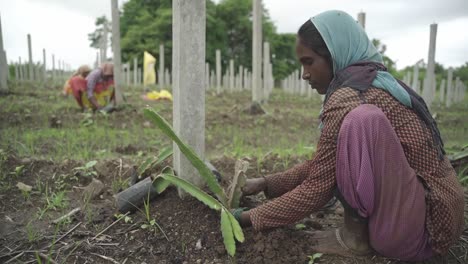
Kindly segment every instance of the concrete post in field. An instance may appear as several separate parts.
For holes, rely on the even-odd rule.
[[[205,64],[205,90],[209,90],[210,86],[210,75],[209,64],[207,61]]]
[[[235,90],[235,80],[234,61],[232,58],[229,62],[229,91],[232,92]]]
[[[28,74],[28,64],[24,63],[23,64],[21,68],[22,68],[23,77],[23,81],[25,80],[29,80],[27,79],[29,78],[27,72]]]
[[[263,101],[267,101],[268,100],[269,92],[269,84],[268,80],[269,76],[268,71],[268,66],[270,62],[270,46],[269,42],[264,42],[263,45],[263,88],[262,99]]]
[[[249,72],[247,68],[244,68],[244,85],[243,85],[245,90],[249,90],[251,86],[251,83],[249,79]]]
[[[171,75],[169,71],[170,70],[166,68],[165,71],[164,79],[165,81],[165,85],[167,86],[171,86],[172,82],[171,81]]]
[[[244,69],[242,65],[240,65],[239,68],[239,88],[238,86],[239,91],[242,91],[244,88],[244,74],[243,76]]]
[[[43,49],[43,78],[45,82],[47,79],[46,61],[46,51],[47,50]]]
[[[441,105],[444,105],[445,97],[445,88],[446,80],[444,79],[443,78],[440,85],[439,96],[439,101]]]
[[[221,73],[222,75],[221,66],[221,52],[218,48],[216,51],[216,93],[219,94],[221,93]]]
[[[194,150],[203,161],[205,150],[205,79],[206,17],[206,0],[172,0],[173,24],[173,42],[172,63],[173,85],[173,126],[176,134]],[[197,171],[174,144],[174,148],[173,161],[175,170],[180,177],[185,179],[198,186],[202,186],[204,181],[200,176]],[[185,194],[179,188],[179,194],[182,198]]]
[[[447,82],[446,91],[447,89],[446,96],[445,105],[448,109],[452,104],[453,98],[453,89],[452,85],[453,75],[453,68],[451,67],[449,67],[448,71]]]
[[[453,85],[453,93],[452,91],[453,99],[453,103],[457,103],[460,102],[460,92],[462,83],[461,82],[459,77],[457,76],[455,79],[455,83]]]
[[[160,74],[158,82],[161,90],[164,86],[165,86],[167,81],[166,81],[164,77],[165,72],[164,51],[164,46],[165,45],[161,44],[159,46],[159,72]]]
[[[19,67],[17,63],[15,63],[15,80],[17,83],[20,79],[19,72]]]
[[[301,67],[301,74],[299,78],[300,78],[301,88],[301,94],[307,94],[307,90],[311,90],[312,89],[307,89],[307,81],[303,80],[302,77],[304,74],[304,67]]]
[[[22,64],[21,57],[19,57],[19,79],[20,81],[24,81],[23,65]]]
[[[405,84],[409,84],[411,81],[411,72],[409,71],[407,71],[404,78],[404,82]]]
[[[55,62],[55,56],[56,55],[52,54],[52,80],[54,81],[56,79],[56,75]]]
[[[131,66],[130,62],[128,62],[126,63],[126,67],[127,73],[126,71],[127,77],[126,76],[127,81],[127,86],[130,86],[131,84]]]
[[[253,8],[253,27],[252,32],[253,32],[252,55],[252,101],[260,103],[262,99],[262,36],[262,1],[260,0],[252,0]]]
[[[411,85],[412,89],[417,93],[420,94],[419,85],[419,64],[422,63],[423,60],[419,60],[414,66],[413,75],[413,77]]]
[[[215,70],[212,69],[211,71],[210,84],[211,89],[214,89],[212,88],[216,87],[216,77]]]
[[[100,63],[100,59],[99,52],[96,52],[96,60],[94,64],[94,68],[98,68],[101,62]]]
[[[33,61],[32,56],[33,58],[32,52],[31,35],[29,34],[27,34],[28,48],[29,67],[29,74],[28,76],[30,81],[33,81],[34,79]]]
[[[6,55],[6,53],[4,49],[3,40],[2,30],[1,17],[0,18],[0,93],[9,91],[8,90],[8,83],[7,81],[9,72],[8,67]]]
[[[140,86],[142,82],[142,72],[141,68],[138,68],[137,71],[137,82]]]
[[[118,5],[118,0],[111,0],[112,18],[112,48],[113,52],[114,74],[115,101],[116,104],[120,104],[123,100],[121,89],[122,80],[121,75],[121,59],[120,36],[120,21]]]
[[[134,86],[138,85],[138,81],[137,83],[138,77],[138,58],[135,57],[133,63],[133,84]]]
[[[363,27],[361,28],[365,29],[366,20],[366,16],[365,12],[359,12],[358,15],[358,23]]]
[[[61,80],[62,76],[61,68],[62,70],[61,65],[61,61],[62,60],[58,59],[57,64],[57,76],[58,80],[62,81]]]
[[[434,97],[435,89],[435,62],[436,42],[437,28],[437,24],[430,24],[430,40],[428,58],[426,77],[424,82],[424,86],[423,97],[426,102],[427,106],[430,107],[432,103]]]

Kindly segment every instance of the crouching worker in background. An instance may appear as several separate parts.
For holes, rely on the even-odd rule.
[[[85,65],[81,66],[75,74],[65,83],[63,93],[65,95],[72,94],[82,111],[83,111],[87,108],[94,110],[103,110],[108,112],[113,109],[114,105],[113,103],[114,97],[113,84],[114,86],[113,75],[113,64],[109,63],[105,63],[100,67],[92,71],[89,66]]]
[[[84,109],[84,106],[81,99],[83,92],[87,90],[86,89],[87,83],[86,78],[89,74],[91,72],[91,68],[90,67],[86,65],[81,65],[83,66],[80,66],[75,74],[73,74],[71,78],[67,80],[64,86],[63,91],[63,95],[66,96],[70,94],[72,94],[74,98],[82,110]]]
[[[102,66],[94,70],[87,76],[86,81],[87,81],[86,90],[81,97],[83,105],[90,108],[94,110],[102,110],[107,112],[111,111],[114,107],[115,100],[114,94],[113,63],[104,63]]]

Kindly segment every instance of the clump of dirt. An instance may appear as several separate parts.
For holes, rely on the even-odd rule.
[[[119,146],[114,149],[115,152],[126,155],[130,155],[137,154],[137,153],[139,150],[136,146],[129,144],[130,145],[123,146]]]
[[[253,102],[245,111],[247,113],[251,115],[262,115],[266,113],[264,109],[262,108],[261,104],[257,102]]]

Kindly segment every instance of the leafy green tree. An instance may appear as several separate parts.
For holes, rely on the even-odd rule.
[[[468,81],[468,62],[465,62],[465,64],[459,67],[455,68],[454,72],[454,76],[459,77],[461,81],[465,82],[466,84]]]
[[[273,37],[271,47],[272,60],[273,70],[273,74],[277,80],[281,80],[286,78],[290,73],[301,67],[296,57],[295,51],[296,35],[297,34],[290,33],[278,34]]]
[[[97,49],[101,48],[101,42],[104,35],[105,28],[107,27],[108,37],[112,34],[110,34],[111,29],[109,20],[104,16],[102,16],[97,18],[95,22],[96,30],[93,32],[88,34],[88,38],[91,43],[90,42],[90,47],[96,48]]]

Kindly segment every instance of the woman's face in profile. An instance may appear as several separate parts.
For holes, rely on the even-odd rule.
[[[304,68],[304,72],[302,76],[304,80],[308,81],[312,89],[316,89],[319,94],[325,94],[331,81],[333,77],[332,68],[330,64],[326,58],[321,56],[308,47],[303,44],[298,36],[296,43],[296,54],[298,59],[301,63]]]

